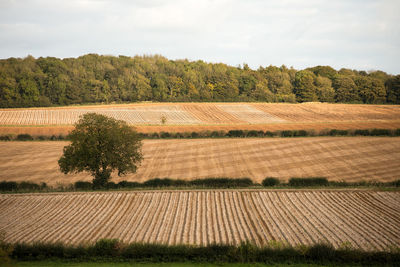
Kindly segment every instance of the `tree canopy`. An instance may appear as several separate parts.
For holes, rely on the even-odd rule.
[[[302,70],[296,70],[292,68],[271,66],[263,67],[253,70],[246,64],[235,67],[220,63],[213,64],[200,61],[170,60],[159,55],[130,57],[122,56],[103,56],[95,54],[90,54],[75,58],[62,59],[50,57],[36,59],[31,56],[24,58],[12,58],[0,60],[0,108],[15,107],[50,106],[89,103],[129,102],[144,101],[242,101],[287,102],[319,101],[324,102],[377,103],[391,103],[400,104],[398,82],[400,75],[394,76],[381,71],[368,72],[346,69],[336,70],[329,66],[318,66]]]
[[[123,121],[110,118],[100,114],[92,113],[87,113],[82,116],[75,126],[75,128],[68,136],[71,141],[70,145],[64,147],[63,151],[63,155],[58,161],[61,171],[66,174],[69,173],[87,171],[94,177],[93,181],[94,187],[104,187],[109,180],[113,171],[117,170],[119,176],[131,172],[135,172],[142,159],[141,148],[141,141],[137,132]]]

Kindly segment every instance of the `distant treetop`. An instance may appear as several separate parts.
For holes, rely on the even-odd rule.
[[[50,106],[91,103],[129,102],[146,101],[172,102],[176,101],[217,102],[253,101],[268,102],[298,102],[311,101],[357,103],[385,103],[400,104],[400,75],[394,76],[381,71],[368,72],[346,69],[336,70],[329,66],[318,66],[299,71],[292,68],[271,66],[263,67],[253,70],[246,64],[236,67],[220,63],[213,64],[202,61],[170,60],[160,55],[127,57],[102,56],[95,54],[90,54],[75,58],[62,59],[51,57],[34,59],[31,55],[23,59],[13,58],[0,60],[0,108],[15,107]]]

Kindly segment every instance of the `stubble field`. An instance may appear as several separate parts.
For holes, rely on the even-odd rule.
[[[400,168],[400,137],[313,137],[311,138],[251,138],[207,139],[143,140],[143,150],[144,160],[136,173],[120,177],[113,175],[113,182],[125,180],[142,182],[149,179],[169,177],[170,178],[189,179],[211,177],[248,177],[260,183],[267,176],[277,177],[283,180],[293,177],[301,177],[324,176],[331,180],[354,182],[363,180],[368,181],[391,181],[399,178]],[[0,142],[0,180],[19,181],[45,182],[50,185],[69,184],[79,180],[91,181],[92,177],[86,173],[64,175],[59,170],[57,162],[62,154],[62,148],[69,142]]]
[[[198,191],[125,192],[111,193],[79,193],[0,195],[0,230],[6,231],[6,242],[33,242],[37,241],[52,242],[59,241],[68,244],[90,243],[102,238],[117,238],[124,242],[140,242],[174,244],[190,244],[203,245],[215,243],[237,244],[247,240],[258,245],[264,245],[274,241],[294,246],[302,244],[330,243],[337,248],[349,243],[352,247],[367,250],[385,250],[400,244],[400,192],[342,191],[315,190],[311,191],[235,190],[205,190]]]
[[[0,134],[14,134],[27,133],[33,135],[67,134],[81,115],[88,112],[95,112],[127,121],[130,125],[136,126],[139,132],[158,132],[162,131],[173,132],[244,129],[253,130],[267,130],[312,129],[316,130],[333,129],[400,128],[400,105],[368,105],[313,103],[296,104],[274,103],[140,103],[138,104],[106,105],[71,107],[48,108],[12,109],[0,109]],[[165,124],[162,123],[162,116],[166,119]]]

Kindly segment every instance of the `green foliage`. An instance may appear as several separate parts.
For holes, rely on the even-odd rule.
[[[33,139],[33,137],[31,135],[27,134],[19,134],[18,136],[17,134],[16,140],[19,141],[32,141]]]
[[[175,180],[167,178],[162,179],[158,178],[156,178],[154,179],[148,180],[143,183],[143,186],[146,187],[155,187],[153,188],[160,187],[179,186],[183,186],[187,184],[186,181],[180,180]]]
[[[11,261],[10,257],[13,252],[14,249],[12,245],[4,241],[5,239],[5,233],[2,229],[2,231],[0,231],[0,266],[5,266],[3,267],[12,266],[14,265],[11,265],[12,261]]]
[[[296,100],[299,102],[310,102],[317,101],[318,99],[316,90],[316,86],[314,84],[315,75],[312,72],[305,70],[296,73],[295,80],[295,88]]]
[[[248,178],[239,178],[235,179],[229,178],[205,178],[203,179],[197,179],[190,181],[190,184],[195,186],[206,187],[218,188],[245,187],[252,186],[253,184],[252,180]]]
[[[137,101],[244,101],[285,102],[323,101],[378,103],[400,103],[399,83],[399,75],[393,76],[380,71],[368,73],[342,69],[338,71],[329,66],[319,66],[298,71],[293,68],[270,66],[252,70],[246,65],[242,68],[234,67],[219,63],[213,64],[201,61],[169,60],[159,55],[130,57],[122,56],[117,57],[89,54],[75,58],[60,59],[52,57],[34,59],[31,55],[23,59],[10,58],[0,60],[0,108],[15,107],[47,106],[89,103],[130,102]]]
[[[93,188],[93,184],[89,182],[83,181],[78,181],[74,183],[74,188],[77,190],[92,190]]]
[[[94,177],[93,181],[94,187],[105,187],[111,175],[112,171],[118,170],[118,175],[122,175],[128,172],[135,172],[142,158],[141,151],[141,142],[137,133],[123,121],[118,120],[94,113],[87,113],[82,116],[75,126],[75,129],[68,135],[68,139],[71,140],[71,144],[63,148],[63,155],[58,161],[61,171],[64,173],[88,171]]]
[[[373,129],[370,131],[370,135],[373,136],[389,136],[391,135],[391,131],[388,129]]]
[[[329,131],[329,135],[332,136],[346,136],[350,133],[349,132],[348,130],[343,130],[333,129]]]
[[[278,178],[270,177],[265,178],[262,182],[262,186],[266,187],[270,187],[275,186],[280,184],[280,182]]]
[[[18,185],[17,182],[11,181],[4,181],[0,182],[0,191],[16,191],[18,189]]]
[[[56,259],[82,261],[101,261],[110,260],[114,262],[124,261],[137,262],[184,262],[189,263],[193,262],[226,263],[272,263],[283,262],[328,263],[336,265],[351,264],[372,265],[396,265],[400,259],[400,250],[395,250],[378,252],[372,251],[366,251],[355,249],[350,246],[345,246],[335,249],[331,244],[319,244],[294,247],[276,242],[260,247],[250,242],[243,242],[239,245],[215,244],[210,244],[206,246],[178,245],[173,245],[142,243],[123,244],[118,239],[100,239],[95,244],[83,246],[74,246],[57,243],[36,243],[30,244],[20,243],[14,245],[14,249],[9,252],[11,257],[17,260],[35,260]]]
[[[329,184],[328,180],[326,178],[322,177],[313,177],[309,178],[290,178],[289,181],[288,185],[290,186],[297,187],[317,186],[328,186]]]
[[[387,103],[399,104],[400,102],[400,75],[396,75],[398,76],[390,77],[387,81],[386,79],[385,85],[387,92]]]

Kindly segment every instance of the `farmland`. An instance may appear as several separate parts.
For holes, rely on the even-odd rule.
[[[33,135],[54,134],[66,134],[72,129],[71,125],[77,121],[80,115],[89,112],[96,112],[119,119],[125,120],[129,124],[136,127],[139,132],[156,132],[165,131],[176,132],[214,130],[229,130],[234,129],[265,130],[310,129],[318,130],[327,129],[350,129],[383,128],[389,129],[400,128],[400,106],[341,104],[313,103],[296,104],[258,103],[140,103],[135,104],[84,106],[52,108],[6,109],[0,109],[0,134],[11,134],[28,133]],[[160,119],[165,116],[165,123]]]
[[[0,195],[0,229],[6,231],[6,240],[11,242],[22,241],[28,242],[41,241],[50,242],[59,241],[69,244],[77,244],[83,242],[93,242],[101,238],[117,238],[125,242],[142,242],[172,244],[192,244],[203,245],[214,243],[238,244],[242,241],[248,240],[258,245],[264,245],[271,241],[276,241],[294,246],[301,244],[311,245],[320,242],[330,243],[337,248],[346,243],[365,250],[383,250],[400,243],[400,196],[398,192],[350,191],[334,191],[322,190],[304,191],[244,190],[206,190],[200,191],[123,192],[105,193],[79,193]]]
[[[143,149],[144,160],[136,173],[120,177],[113,175],[113,182],[125,180],[142,182],[149,179],[167,177],[171,178],[188,179],[211,177],[248,177],[259,183],[267,176],[274,176],[283,180],[293,177],[325,176],[330,180],[344,180],[350,182],[365,180],[370,181],[391,181],[399,178],[400,166],[400,138],[396,137],[387,138],[383,137],[315,137],[311,138],[283,138],[215,139],[143,140]],[[57,162],[61,155],[63,146],[68,142],[0,142],[0,180],[19,181],[45,182],[50,185],[69,184],[79,180],[91,181],[92,177],[85,173],[64,175],[59,170]]]

